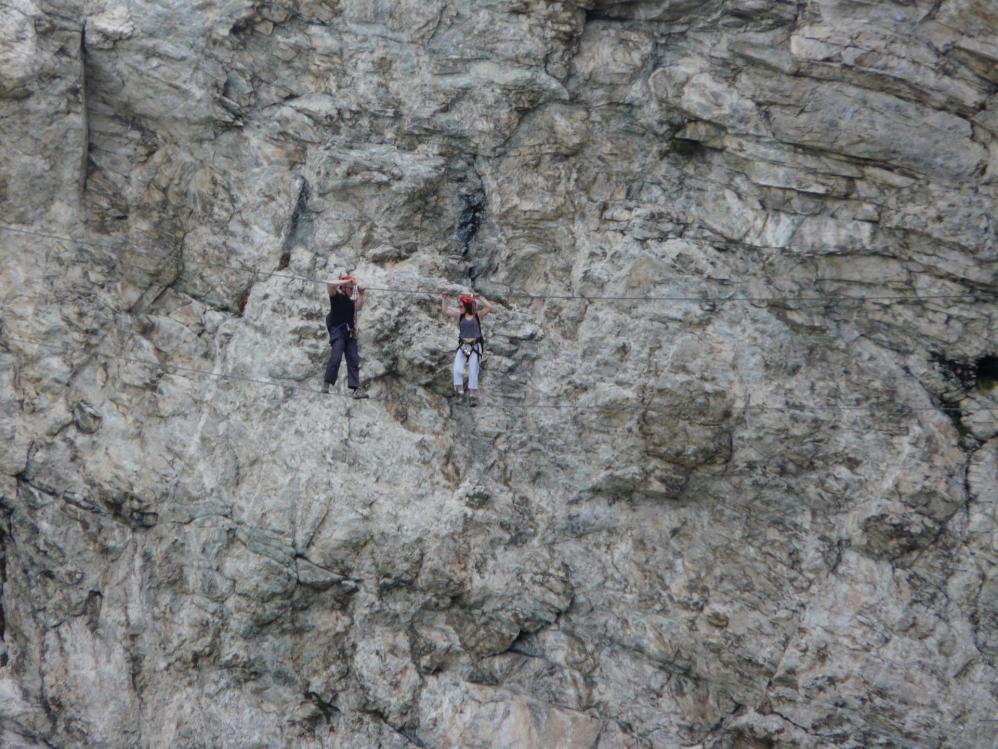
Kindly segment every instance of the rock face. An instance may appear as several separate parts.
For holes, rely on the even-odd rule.
[[[6,747],[703,747],[993,747],[998,706],[998,326],[998,10],[992,0],[706,0],[398,0],[226,0],[211,3],[9,0],[0,14],[0,545],[0,744]],[[371,288],[360,321],[362,370],[372,401],[318,395],[327,346],[323,279],[350,270]],[[447,401],[455,329],[440,314],[436,292],[476,287],[494,301],[481,409]]]

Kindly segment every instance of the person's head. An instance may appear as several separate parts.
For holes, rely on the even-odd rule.
[[[475,299],[470,295],[461,295],[459,299],[464,314],[474,314],[475,310]]]
[[[354,289],[354,279],[351,275],[345,274],[340,277],[340,281],[348,281],[339,287],[341,292],[347,296],[352,296]]]

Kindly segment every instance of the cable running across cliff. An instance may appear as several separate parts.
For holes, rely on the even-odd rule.
[[[325,281],[309,277],[218,263],[184,260],[196,266],[220,268],[251,273],[256,277],[272,277],[325,285],[330,302],[330,310],[326,317],[326,326],[331,351],[326,367],[321,393],[328,394],[337,381],[339,367],[344,356],[347,360],[348,384],[354,399],[364,399],[370,397],[360,382],[360,361],[357,334],[358,315],[364,304],[366,290],[373,290],[387,295],[442,295],[441,314],[459,320],[459,342],[455,353],[453,370],[455,395],[467,396],[468,405],[479,406],[478,380],[485,352],[481,319],[492,311],[493,305],[480,294],[461,295],[459,308],[449,308],[446,301],[447,293],[412,288],[360,286],[351,274]],[[677,301],[707,304],[742,302],[755,304],[820,302],[824,303],[873,301],[888,304],[920,303],[932,300],[973,300],[995,296],[994,292],[981,290],[962,294],[934,294],[912,295],[901,294],[828,296],[696,296],[668,295],[664,296],[552,294],[542,295],[510,291],[505,297],[533,300],[582,300],[588,303],[625,301],[646,302]],[[0,224],[0,229],[19,234],[95,247],[115,247],[111,243],[82,240]],[[132,252],[162,260],[162,256],[136,250]],[[261,382],[259,378],[233,378]],[[182,259],[177,251],[168,257]],[[159,268],[143,268],[150,273]],[[465,376],[468,383],[465,391]]]

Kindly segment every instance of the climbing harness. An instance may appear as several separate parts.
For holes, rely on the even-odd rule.
[[[330,327],[329,324],[328,319],[331,313],[327,313],[327,328],[331,343],[340,333],[345,331],[348,338],[353,336],[353,326],[349,323],[342,323],[338,325]]]
[[[482,331],[482,327],[479,315],[476,310],[474,317],[478,334],[474,341],[470,341],[460,335],[460,323],[464,318],[463,314],[459,321],[459,331],[458,344],[456,352],[460,352],[465,358],[465,364],[468,364],[473,353],[477,353],[479,362],[480,369],[484,362],[486,349],[485,344],[486,342]],[[462,304],[463,300],[470,297],[461,296]],[[475,306],[472,299],[472,308]]]

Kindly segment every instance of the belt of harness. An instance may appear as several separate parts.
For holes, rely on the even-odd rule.
[[[477,353],[479,358],[479,364],[480,368],[484,364],[486,351],[485,338],[482,332],[482,328],[479,316],[476,312],[475,317],[479,333],[479,337],[470,343],[459,337],[458,344],[456,351],[460,351],[469,360],[472,353]]]
[[[331,342],[335,336],[336,338],[342,331],[346,331],[348,337],[352,337],[354,333],[353,326],[349,323],[342,323],[331,327],[327,324],[327,328],[329,336]]]

